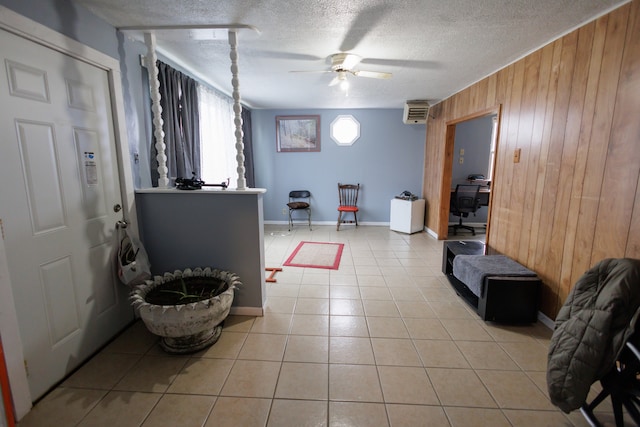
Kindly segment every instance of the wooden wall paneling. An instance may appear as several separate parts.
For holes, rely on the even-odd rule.
[[[511,202],[520,209],[517,224],[512,220],[514,224],[508,235],[508,240],[513,242],[512,254],[515,259],[526,265],[527,259],[527,249],[531,236],[531,223],[533,203],[531,183],[529,179],[529,169],[537,169],[537,161],[539,152],[532,151],[532,137],[538,90],[541,56],[543,51],[539,50],[524,58],[524,83],[520,111],[520,119],[518,129],[517,144],[516,148],[521,150],[520,163],[514,164],[514,178],[512,186],[512,197]]]
[[[561,255],[562,249],[552,246],[553,220],[557,203],[561,161],[571,92],[571,85],[574,69],[577,44],[577,31],[562,38],[562,50],[559,64],[557,87],[555,94],[554,113],[552,118],[550,140],[543,142],[549,145],[549,154],[547,158],[542,200],[542,213],[540,220],[537,248],[543,254],[539,258],[535,270],[551,284],[551,294],[543,293],[541,305],[545,312],[554,312],[557,299],[557,285],[559,277],[559,271],[557,257]]]
[[[588,75],[591,48],[593,40],[593,25],[587,25],[580,28],[577,32],[577,46],[574,56],[574,61],[566,122],[564,128],[564,135],[560,160],[559,177],[557,187],[555,208],[552,220],[552,231],[550,237],[550,263],[549,268],[557,273],[558,288],[556,302],[556,312],[563,303],[567,294],[562,287],[562,263],[566,239],[572,238],[568,226],[568,218],[569,206],[572,195],[572,187],[584,106],[586,87]]]
[[[498,73],[495,73],[483,80],[487,82],[487,91],[485,105],[487,106],[498,105],[497,98],[497,94],[496,96],[497,91]]]
[[[634,202],[640,170],[640,152],[638,143],[640,135],[640,122],[637,115],[640,110],[640,34],[639,12],[640,5],[636,2],[629,16],[629,25],[627,29],[619,82],[613,118],[613,124],[605,167],[601,200],[601,205],[608,208],[599,209],[596,225],[592,263],[607,257],[624,257],[627,246],[627,241],[633,215]]]
[[[473,86],[476,90],[475,97],[475,101],[473,105],[473,111],[477,111],[485,109],[489,106],[493,106],[495,104],[487,104],[487,96],[488,90],[489,80],[485,78]]]
[[[571,193],[567,216],[567,234],[565,238],[559,285],[558,308],[563,304],[577,278],[574,279],[575,251],[584,251],[584,248],[577,246],[576,242],[580,234],[587,232],[592,235],[592,229],[584,230],[579,226],[580,208],[584,195],[584,183],[587,170],[587,163],[590,143],[593,130],[595,109],[597,101],[597,97],[605,38],[606,34],[607,17],[596,21],[588,26],[593,32],[590,43],[589,62],[586,82],[584,83],[585,89],[585,96],[577,150],[575,154],[575,167],[571,184]]]
[[[450,209],[450,200],[452,177],[452,171],[454,155],[455,141],[455,125],[447,125],[445,127],[445,136],[444,157],[442,171],[443,169],[443,176],[441,180],[442,185],[438,194],[442,195],[440,203],[440,213],[439,211],[441,225],[439,235],[448,235],[448,225]]]
[[[506,240],[505,234],[508,226],[509,190],[511,184],[508,159],[509,158],[510,128],[514,119],[511,108],[511,91],[513,87],[513,78],[515,71],[515,66],[513,64],[506,68],[502,77],[504,86],[503,88],[504,111],[500,125],[500,137],[496,152],[496,163],[495,174],[492,184],[492,198],[494,203],[492,207],[491,247],[499,252],[504,253],[504,248]]]
[[[606,158],[610,141],[610,137],[618,84],[626,31],[626,23],[628,19],[628,8],[623,7],[600,19],[598,23],[598,28],[605,27],[605,43],[603,48],[602,63],[595,104],[593,120],[593,127],[588,150],[586,171],[583,184],[577,228],[580,232],[576,235],[571,282],[575,283],[582,274],[592,266],[592,258],[596,221],[601,201],[602,184]]]
[[[525,59],[521,59],[513,65],[513,78],[510,85],[511,89],[509,105],[509,124],[507,136],[504,140],[505,146],[500,148],[503,155],[501,179],[500,184],[504,183],[502,195],[503,199],[506,203],[502,223],[505,227],[502,233],[501,252],[506,253],[514,253],[514,246],[518,244],[511,237],[520,228],[523,198],[518,194],[518,181],[519,171],[524,164],[523,159],[517,164],[513,162],[514,151],[520,147],[519,136],[519,130],[522,118],[522,106],[525,82]]]
[[[640,259],[640,175],[639,177],[635,198],[633,213],[629,230],[627,245],[625,252],[625,257]]]
[[[527,244],[521,243],[518,258],[524,265],[533,266],[535,261],[534,251],[537,241],[537,232],[539,223],[541,194],[536,191],[537,178],[539,174],[541,159],[546,164],[546,151],[543,152],[543,148],[548,148],[548,144],[542,144],[543,136],[552,63],[554,49],[552,45],[548,45],[540,50],[537,89],[534,109],[532,113],[533,119],[531,134],[530,157],[527,175],[527,184],[526,189],[527,201],[524,207],[526,211],[520,238],[526,240]]]

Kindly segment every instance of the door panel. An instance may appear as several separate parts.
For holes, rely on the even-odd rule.
[[[118,282],[110,262],[115,224],[121,217],[111,209],[120,199],[108,77],[105,71],[55,51],[0,30],[0,99],[0,139],[0,217],[3,221],[9,269],[22,341],[28,367],[30,391],[33,399],[37,399],[109,340],[133,318],[133,312],[127,300],[127,288]]]

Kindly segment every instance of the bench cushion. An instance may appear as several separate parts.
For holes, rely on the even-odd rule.
[[[535,277],[536,273],[528,269],[517,262],[504,255],[457,255],[453,261],[453,275],[467,286],[476,296],[480,297],[482,293],[482,286],[486,277],[494,276],[507,277]]]

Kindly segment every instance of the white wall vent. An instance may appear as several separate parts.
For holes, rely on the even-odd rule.
[[[406,124],[425,124],[427,120],[429,108],[430,107],[427,101],[421,100],[415,100],[413,101],[407,101],[404,106],[403,122]]]

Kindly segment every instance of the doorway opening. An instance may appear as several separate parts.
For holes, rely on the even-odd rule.
[[[460,238],[487,239],[489,234],[491,205],[491,189],[494,185],[495,177],[495,155],[499,138],[500,105],[491,109],[483,110],[461,118],[447,122],[446,126],[445,147],[442,188],[441,194],[439,235],[446,239],[453,238]],[[470,216],[464,220],[475,229],[477,236],[464,232],[455,237],[449,233],[450,224],[459,222],[459,218],[450,215],[450,205],[453,192],[458,184],[475,184],[480,185],[479,206],[474,216]]]

